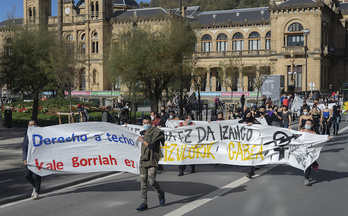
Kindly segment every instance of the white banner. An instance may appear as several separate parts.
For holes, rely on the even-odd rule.
[[[28,136],[29,140],[27,161],[30,170],[42,176],[48,175],[54,173],[83,173],[105,171],[124,171],[134,173],[138,173],[139,161],[140,155],[139,144],[137,141],[138,135],[123,127],[111,123],[95,122],[89,122],[85,123],[80,123],[68,124],[46,127],[32,127],[28,128]]]
[[[300,132],[272,126],[239,124],[232,120],[231,121],[205,122],[195,122],[195,125],[176,128],[160,128],[164,131],[166,141],[162,149],[164,157],[160,160],[161,164],[173,165],[188,164],[226,164],[248,166],[270,164],[286,164],[304,170],[314,162],[319,156],[321,149],[329,136]],[[31,170],[42,176],[54,173],[81,173],[105,171],[123,171],[135,173],[139,173],[140,145],[136,140],[144,127],[136,125],[128,125],[124,127],[109,123],[97,122],[87,122],[44,127],[29,127],[28,132],[29,144],[27,161]]]

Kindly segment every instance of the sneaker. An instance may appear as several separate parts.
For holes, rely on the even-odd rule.
[[[162,191],[161,195],[157,196],[159,197],[159,202],[160,206],[164,206],[166,200],[165,199],[165,194],[163,190]]]
[[[184,174],[183,170],[180,170],[178,176],[183,176]]]
[[[195,173],[196,171],[195,172],[195,167],[193,165],[191,172],[191,173]]]
[[[311,184],[309,180],[310,179],[305,179],[305,186],[310,186]]]
[[[148,205],[143,203],[134,211],[138,211],[136,212],[140,211],[143,211],[148,209]]]
[[[36,192],[35,191],[32,197],[33,200],[36,200],[40,198],[38,193]]]
[[[249,171],[246,176],[247,178],[251,179],[253,175],[255,175],[254,171]]]
[[[32,191],[31,197],[33,197],[35,192],[36,192],[35,188],[33,188],[33,193]]]

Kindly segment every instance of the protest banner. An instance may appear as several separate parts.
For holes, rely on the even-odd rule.
[[[114,124],[101,122],[89,122],[87,123],[82,123],[66,124],[47,127],[30,127],[27,134],[29,140],[27,161],[30,170],[42,176],[48,175],[54,173],[83,173],[105,171],[124,171],[134,173],[138,173],[138,166],[140,155],[139,144],[137,141],[138,135],[123,127]]]
[[[324,135],[319,135],[270,126],[241,124],[231,119],[231,121],[205,122],[195,122],[195,125],[175,128],[161,128],[165,135],[165,144],[161,148],[164,157],[160,160],[160,164],[172,165],[189,164],[226,164],[246,166],[272,164],[286,164],[304,170],[318,158],[321,150],[328,137]],[[87,122],[83,123],[67,124],[41,128],[31,126],[28,130],[29,146],[27,159],[30,170],[42,176],[54,173],[81,173],[105,171],[124,171],[134,173],[139,173],[140,145],[137,138],[144,127],[137,125],[118,126],[114,124],[101,122]]]

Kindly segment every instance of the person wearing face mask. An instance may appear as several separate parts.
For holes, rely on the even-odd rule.
[[[28,169],[27,162],[28,146],[29,142],[28,137],[26,132],[24,138],[22,145],[22,150],[23,162],[26,167],[25,177],[33,187],[33,191],[31,195],[32,200],[36,200],[40,198],[39,196],[41,185],[41,181],[42,177],[34,173],[30,170]],[[31,120],[28,124],[28,128],[31,127],[35,127],[37,126],[35,121]]]
[[[184,122],[182,122],[177,126],[179,127],[186,126],[195,125],[192,121],[191,116],[189,114],[185,114],[183,118],[184,118]],[[185,168],[186,170],[186,165],[179,165],[179,172],[178,176],[183,176],[184,174]],[[195,173],[195,165],[191,165],[191,173]]]
[[[303,115],[300,116],[300,118],[298,128],[299,131],[303,129],[305,125],[306,121],[310,119],[312,122],[313,120],[313,119],[311,115],[309,115],[309,110],[306,108],[304,108],[303,111]]]
[[[338,100],[337,100],[335,105],[334,105],[332,109],[333,111],[333,120],[332,118],[333,126],[333,135],[338,135],[339,125],[339,124],[341,120],[341,115],[340,115],[342,111],[342,107],[340,105]]]
[[[317,162],[318,161],[314,161],[305,171],[305,175],[304,173],[305,179],[305,185],[307,186],[309,186],[313,183],[310,180],[311,169],[313,168],[316,171],[318,171],[319,165]],[[305,132],[315,134],[317,133],[312,130],[313,125],[313,121],[309,119],[307,120],[306,121],[304,127],[305,128],[300,131]]]
[[[152,123],[152,125],[157,126],[162,126],[160,125],[161,119],[158,114],[159,113],[152,111],[154,112],[151,112],[150,116]]]
[[[144,116],[143,123],[144,131],[141,131],[141,136],[138,137],[138,141],[141,142],[141,147],[140,170],[140,177],[142,198],[142,202],[140,206],[135,211],[143,211],[148,209],[147,200],[147,196],[148,188],[147,181],[154,188],[157,193],[159,198],[159,203],[162,207],[165,203],[165,196],[164,192],[160,187],[156,179],[157,169],[159,165],[158,163],[159,159],[163,157],[163,155],[160,149],[160,145],[164,145],[165,140],[164,137],[164,132],[158,128],[152,125],[150,116]]]
[[[321,133],[319,132],[320,120],[320,114],[316,105],[314,103],[311,113],[313,121],[313,129],[317,134]]]
[[[242,120],[239,121],[239,123],[247,124],[248,126],[252,126],[254,124],[260,124],[260,122],[259,122],[253,117],[251,112],[250,111],[246,111],[245,115]],[[254,174],[255,175],[254,171],[258,169],[259,168],[255,166],[251,166],[250,168],[249,166],[249,170],[246,176],[246,178],[247,176],[250,180]]]
[[[307,104],[305,99],[304,101],[303,99],[303,104],[300,109],[300,116],[302,116],[305,108],[306,110],[307,108],[307,112],[309,112],[310,108]]]
[[[320,119],[322,130],[322,135],[326,134],[329,135],[330,135],[330,131],[332,115],[332,110],[328,108],[328,104],[326,101],[324,104],[324,108],[321,112],[321,121]]]
[[[274,108],[274,110],[271,116],[272,124],[272,126],[282,127],[282,114],[280,109],[279,111],[277,106],[274,106],[273,110]]]
[[[169,115],[167,112],[166,114],[165,107],[164,105],[161,106],[160,119],[161,119],[160,124],[161,127],[165,127],[165,124],[169,117]]]
[[[216,121],[220,121],[225,120],[223,117],[223,112],[220,111],[218,114],[217,119]]]
[[[236,115],[234,113],[232,109],[230,110],[229,111],[229,115],[227,116],[227,120],[231,120],[236,119]]]

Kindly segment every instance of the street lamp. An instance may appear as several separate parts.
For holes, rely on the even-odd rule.
[[[307,77],[308,77],[307,73],[307,69],[308,53],[307,54],[308,50],[308,35],[310,34],[310,30],[307,28],[303,30],[303,33],[305,37],[305,52],[306,64],[305,73],[306,71],[305,86],[305,99],[307,96]]]

